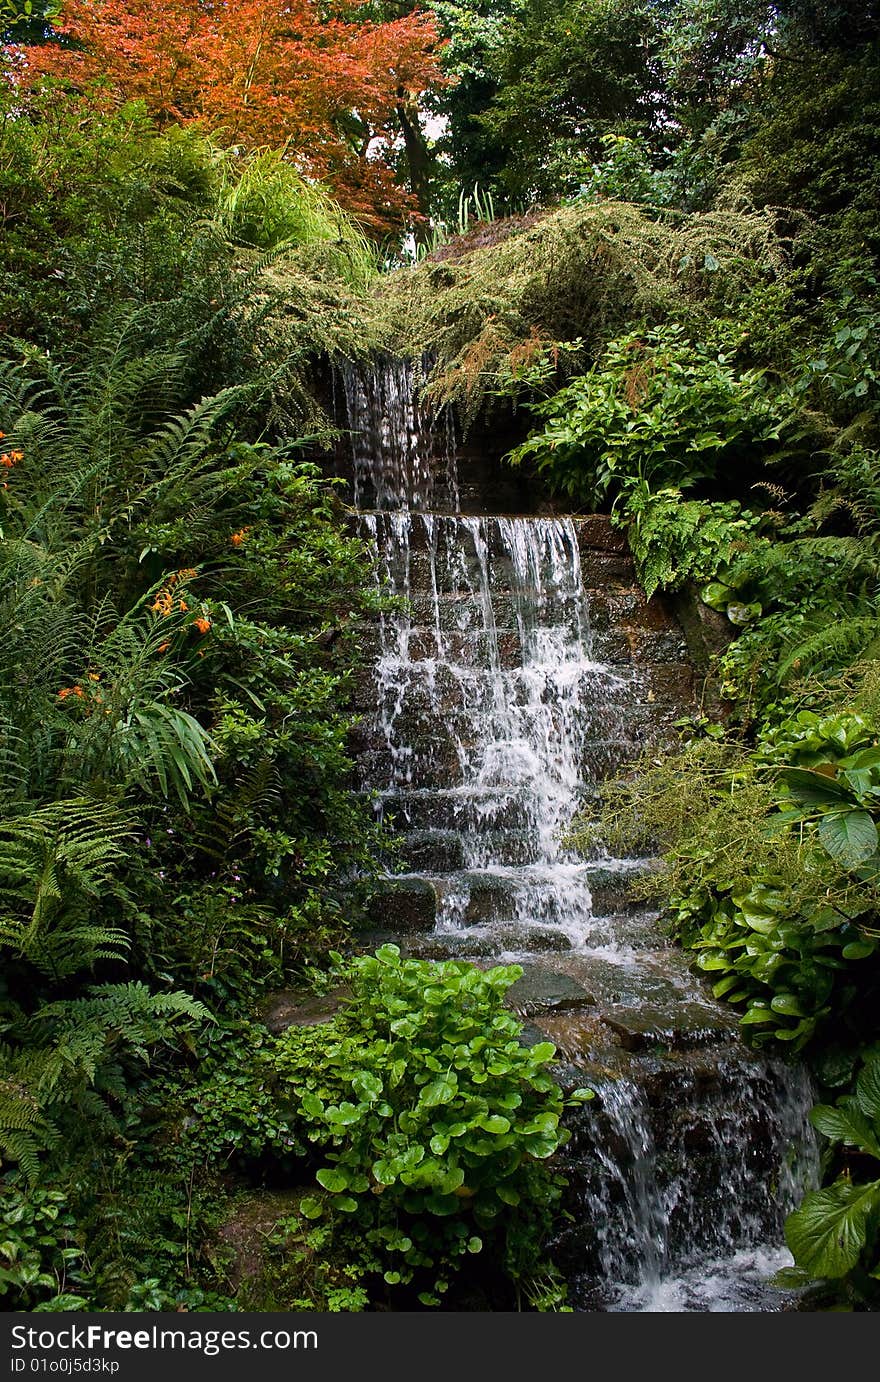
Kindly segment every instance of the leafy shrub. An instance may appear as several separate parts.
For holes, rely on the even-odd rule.
[[[703,585],[714,578],[719,568],[730,562],[736,549],[746,545],[759,526],[761,519],[733,500],[727,503],[684,500],[680,489],[671,486],[652,492],[644,480],[627,486],[621,523],[625,523],[629,544],[645,594],[650,599],[658,589],[675,590],[690,582]]]
[[[719,676],[725,696],[738,703],[743,717],[760,714],[762,703],[774,703],[782,689],[811,677],[827,679],[869,651],[880,634],[880,612],[878,608],[878,579],[880,572],[876,539],[849,536],[788,535],[788,540],[769,541],[764,536],[717,573],[701,595],[710,606],[723,610],[744,630],[719,661]]]
[[[545,213],[539,210],[494,223],[484,242],[471,249],[467,240],[392,276],[374,301],[373,328],[392,353],[418,358],[426,354],[435,363],[427,382],[430,399],[437,404],[455,402],[468,424],[491,397],[523,397],[524,365],[542,348],[567,377],[601,353],[607,341],[634,322],[684,320],[693,336],[713,331],[716,317],[729,319],[751,288],[786,275],[786,258],[769,217],[725,210],[655,221],[640,208],[624,202],[602,201],[565,206]]]
[[[26,1193],[9,1186],[0,1188],[0,1299],[5,1299],[4,1309],[48,1311],[78,1310],[86,1307],[86,1296],[89,1274],[85,1251],[64,1191],[50,1186],[33,1187]]]
[[[547,400],[531,406],[545,425],[509,454],[514,465],[530,459],[558,491],[593,504],[638,479],[654,488],[674,483],[681,489],[737,464],[745,455],[780,439],[793,418],[791,405],[782,392],[770,390],[762,371],[737,366],[734,354],[690,340],[681,325],[672,325],[625,333],[609,343],[591,373],[575,379]]]
[[[322,1154],[316,1180],[326,1193],[302,1200],[301,1213],[315,1219],[328,1215],[343,1228],[350,1224],[381,1263],[388,1285],[413,1284],[424,1304],[437,1304],[464,1255],[482,1252],[485,1239],[513,1277],[533,1270],[550,1209],[559,1197],[559,1180],[545,1164],[568,1137],[561,1127],[562,1095],[545,1068],[556,1052],[550,1043],[522,1046],[520,1022],[502,1006],[503,993],[521,972],[515,965],[484,971],[456,961],[437,964],[402,959],[396,946],[383,946],[375,955],[357,958],[342,971],[354,995],[331,1029],[291,1029],[279,1042],[276,1066],[282,1082],[281,1097],[290,1101],[303,1135]]]
[[[649,760],[629,778],[608,786],[600,830],[615,843],[664,849],[666,869],[649,883],[667,902],[670,924],[701,972],[711,976],[715,996],[744,1007],[740,1024],[753,1042],[783,1041],[795,1051],[829,1037],[855,1045],[871,1029],[873,1005],[880,990],[880,939],[876,933],[880,902],[880,855],[877,850],[876,826],[880,757],[875,734],[862,716],[840,714],[820,718],[791,717],[766,736],[754,755],[719,736],[692,739],[676,757]]]

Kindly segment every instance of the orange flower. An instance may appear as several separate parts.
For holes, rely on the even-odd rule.
[[[201,634],[207,633],[211,627],[211,620],[203,616],[197,618],[193,621],[195,626]]]
[[[176,578],[184,581],[194,579],[199,575],[195,568],[185,568],[179,570],[176,574]]]
[[[185,612],[188,611],[188,604],[182,598],[179,602],[179,607],[181,612]]]
[[[170,646],[170,642],[166,640],[159,645],[157,650],[159,653],[163,653],[167,651]]]
[[[156,613],[166,616],[171,613],[172,605],[172,597],[169,589],[163,588],[158,594],[151,608]]]
[[[231,535],[230,540],[233,546],[240,547],[248,538],[251,530],[250,527],[244,527]]]
[[[85,696],[81,686],[75,685],[76,686],[59,689],[58,698],[63,701],[72,695],[82,699]]]

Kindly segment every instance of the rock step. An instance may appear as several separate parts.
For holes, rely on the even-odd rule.
[[[461,830],[466,823],[468,830],[493,831],[524,831],[532,825],[530,803],[513,795],[505,800],[496,790],[410,787],[380,792],[374,803],[377,815],[386,820],[392,819],[398,831],[439,829],[446,830]]]
[[[462,754],[471,773],[475,774],[490,747],[493,761],[508,750],[522,755],[527,745],[543,733],[559,733],[560,717],[570,713],[570,708],[543,704],[524,706],[511,703],[501,711],[489,704],[470,711],[421,706],[416,697],[401,698],[399,709],[397,696],[389,695],[385,703],[391,724],[388,728],[376,716],[371,720],[364,718],[350,732],[348,742],[350,752],[386,754],[390,758],[407,754],[426,760],[439,741]],[[586,752],[599,747],[612,749],[625,745],[632,749],[639,741],[639,722],[631,716],[618,718],[597,705],[585,709],[577,719],[586,739]]]
[[[536,514],[524,508],[508,510],[491,510],[487,516],[511,519],[523,519],[533,521],[537,518],[567,517],[574,527],[582,560],[589,559],[591,555],[628,554],[629,549],[625,530],[612,526],[610,516],[603,514],[571,515],[558,515],[552,505],[546,505],[544,513]],[[465,511],[453,506],[446,508],[434,506],[416,510],[407,516],[446,521],[458,520]],[[364,504],[357,514],[352,513],[350,520],[355,525],[359,524],[362,516],[366,518],[388,520],[394,517],[394,513],[384,509],[371,509]],[[476,456],[472,458],[475,463],[481,458]],[[421,522],[418,526],[425,530],[425,525]],[[402,518],[403,514],[398,513],[396,518]]]
[[[534,860],[538,849],[536,830],[504,831],[484,830],[479,832],[448,829],[398,833],[399,855],[407,873],[440,874],[465,872],[469,866],[479,868],[495,866],[523,866]]]
[[[395,927],[406,933],[433,930],[444,911],[466,927],[506,922],[541,921],[540,907],[558,901],[563,905],[571,889],[586,884],[592,900],[591,916],[600,917],[645,909],[632,895],[633,884],[653,868],[651,861],[621,861],[611,866],[596,862],[556,866],[536,863],[502,869],[492,868],[423,874],[403,874],[386,878],[372,899],[367,913],[373,925]]]
[[[505,797],[505,784],[499,783],[492,792],[477,793],[470,790],[473,782],[472,756],[484,745],[471,738],[463,744],[450,739],[434,738],[426,731],[420,744],[410,744],[393,753],[387,747],[367,749],[356,755],[356,782],[360,790],[367,792],[378,790],[385,800],[392,795],[400,801],[412,792],[437,796],[452,791],[460,803],[469,796],[473,799],[481,795],[487,806],[485,819],[497,826],[504,822],[510,809],[516,812],[516,804]],[[636,755],[641,747],[651,741],[647,738],[638,741],[613,739],[593,742],[582,757],[581,769],[595,781],[619,770]],[[453,803],[450,811],[438,820],[407,810],[398,820],[404,827],[425,828],[432,823],[445,826],[463,823],[461,810],[456,812]],[[527,799],[520,802],[519,822],[522,826],[529,825],[530,815]],[[679,713],[670,706],[668,723]],[[479,817],[466,818],[470,827]]]

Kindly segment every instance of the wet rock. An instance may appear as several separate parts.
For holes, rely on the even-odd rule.
[[[656,702],[671,701],[678,707],[684,707],[690,704],[693,698],[693,670],[687,663],[659,662],[646,667],[646,680],[654,696]]]
[[[732,1040],[736,1031],[736,1020],[695,1003],[681,1003],[673,1009],[665,1008],[657,1009],[646,1005],[636,1008],[617,1008],[603,1010],[602,1019],[618,1036],[624,1048],[633,1052],[656,1046],[683,1047],[716,1042],[725,1037]]]
[[[607,515],[593,514],[574,519],[583,564],[589,565],[593,552],[615,553],[628,552],[628,545],[625,530],[613,527]]]
[[[564,952],[572,949],[571,939],[564,933],[549,927],[532,926],[513,924],[498,926],[493,932],[493,937],[501,950],[528,952]]]
[[[449,783],[445,788],[400,787],[385,794],[381,800],[381,813],[386,820],[391,816],[398,830],[454,829],[471,818],[476,811],[482,816],[485,830],[523,830],[529,823],[529,817],[522,802],[514,798],[500,799],[478,789],[466,791],[449,789]]]
[[[583,986],[571,977],[537,964],[523,965],[523,975],[510,987],[505,996],[505,1004],[519,1013],[528,1016],[548,1010],[558,1010],[590,1006],[596,1001]]]
[[[502,878],[484,877],[470,884],[469,896],[464,915],[465,925],[478,925],[497,920],[512,910],[514,903],[514,889],[510,882]]]
[[[372,953],[381,946],[387,944],[397,944],[402,953],[407,947],[408,939],[389,929],[381,928],[370,928],[356,932],[353,938],[353,949],[357,954]]]
[[[405,946],[405,953],[413,958],[436,961],[455,960],[477,960],[495,957],[499,952],[498,941],[490,937],[484,937],[449,934],[441,935],[437,934],[421,939],[411,939]]]
[[[272,1191],[265,1190],[239,1197],[231,1213],[219,1229],[218,1237],[231,1258],[225,1270],[230,1289],[234,1294],[240,1287],[259,1282],[266,1264],[267,1240],[278,1221],[295,1213],[303,1190],[292,1189]]]
[[[412,871],[441,872],[450,872],[463,869],[465,864],[464,851],[464,842],[460,834],[453,831],[428,830],[410,833],[401,840],[401,854]]]
[[[374,925],[405,933],[431,931],[435,925],[437,910],[437,896],[435,888],[427,879],[405,877],[387,881],[371,898],[368,908],[369,919]]]
[[[594,913],[599,916],[614,912],[623,913],[631,909],[644,906],[643,901],[632,896],[635,884],[650,873],[656,865],[649,862],[645,862],[635,867],[615,869],[599,867],[591,867],[589,873],[589,884]]]
[[[306,990],[296,989],[283,990],[269,995],[260,1009],[262,1020],[271,1033],[278,1035],[292,1026],[309,1027],[330,1021],[351,996],[351,990],[346,986],[339,986],[327,993],[317,995]]]
[[[586,576],[590,584],[600,588],[611,588],[618,586],[628,587],[633,585],[637,579],[633,562],[628,553],[601,553],[591,552],[586,563]]]

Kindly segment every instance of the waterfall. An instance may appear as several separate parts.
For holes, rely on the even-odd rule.
[[[378,554],[380,580],[408,602],[408,607],[381,617],[376,665],[377,741],[369,759],[370,785],[378,791],[382,810],[402,826],[415,827],[416,845],[451,851],[458,863],[441,888],[441,927],[452,928],[494,907],[525,927],[552,923],[563,927],[573,945],[584,944],[591,933],[590,869],[559,844],[576,811],[584,785],[582,773],[588,746],[614,748],[607,737],[617,718],[617,676],[594,659],[582,586],[577,532],[571,519],[445,515],[405,511],[366,514],[363,522]]]
[[[404,862],[392,882],[409,952],[519,962],[525,971],[510,1000],[535,1029],[554,1040],[576,1083],[591,1082],[598,1097],[577,1116],[566,1158],[574,1226],[557,1243],[578,1309],[745,1310],[783,1308],[764,1278],[785,1260],[780,1225],[814,1159],[806,1117],[812,1098],[803,1072],[747,1053],[736,1040],[735,1019],[717,1004],[658,930],[656,915],[631,899],[629,885],[650,861],[574,855],[564,841],[579,806],[605,776],[658,738],[689,705],[690,672],[680,630],[659,601],[646,604],[619,536],[601,519],[488,511],[493,493],[457,467],[455,430],[448,415],[433,421],[417,401],[418,368],[392,360],[370,372],[343,371],[355,506],[375,559],[377,588],[392,596],[376,620],[373,664],[356,749],[361,785],[399,841]]]

